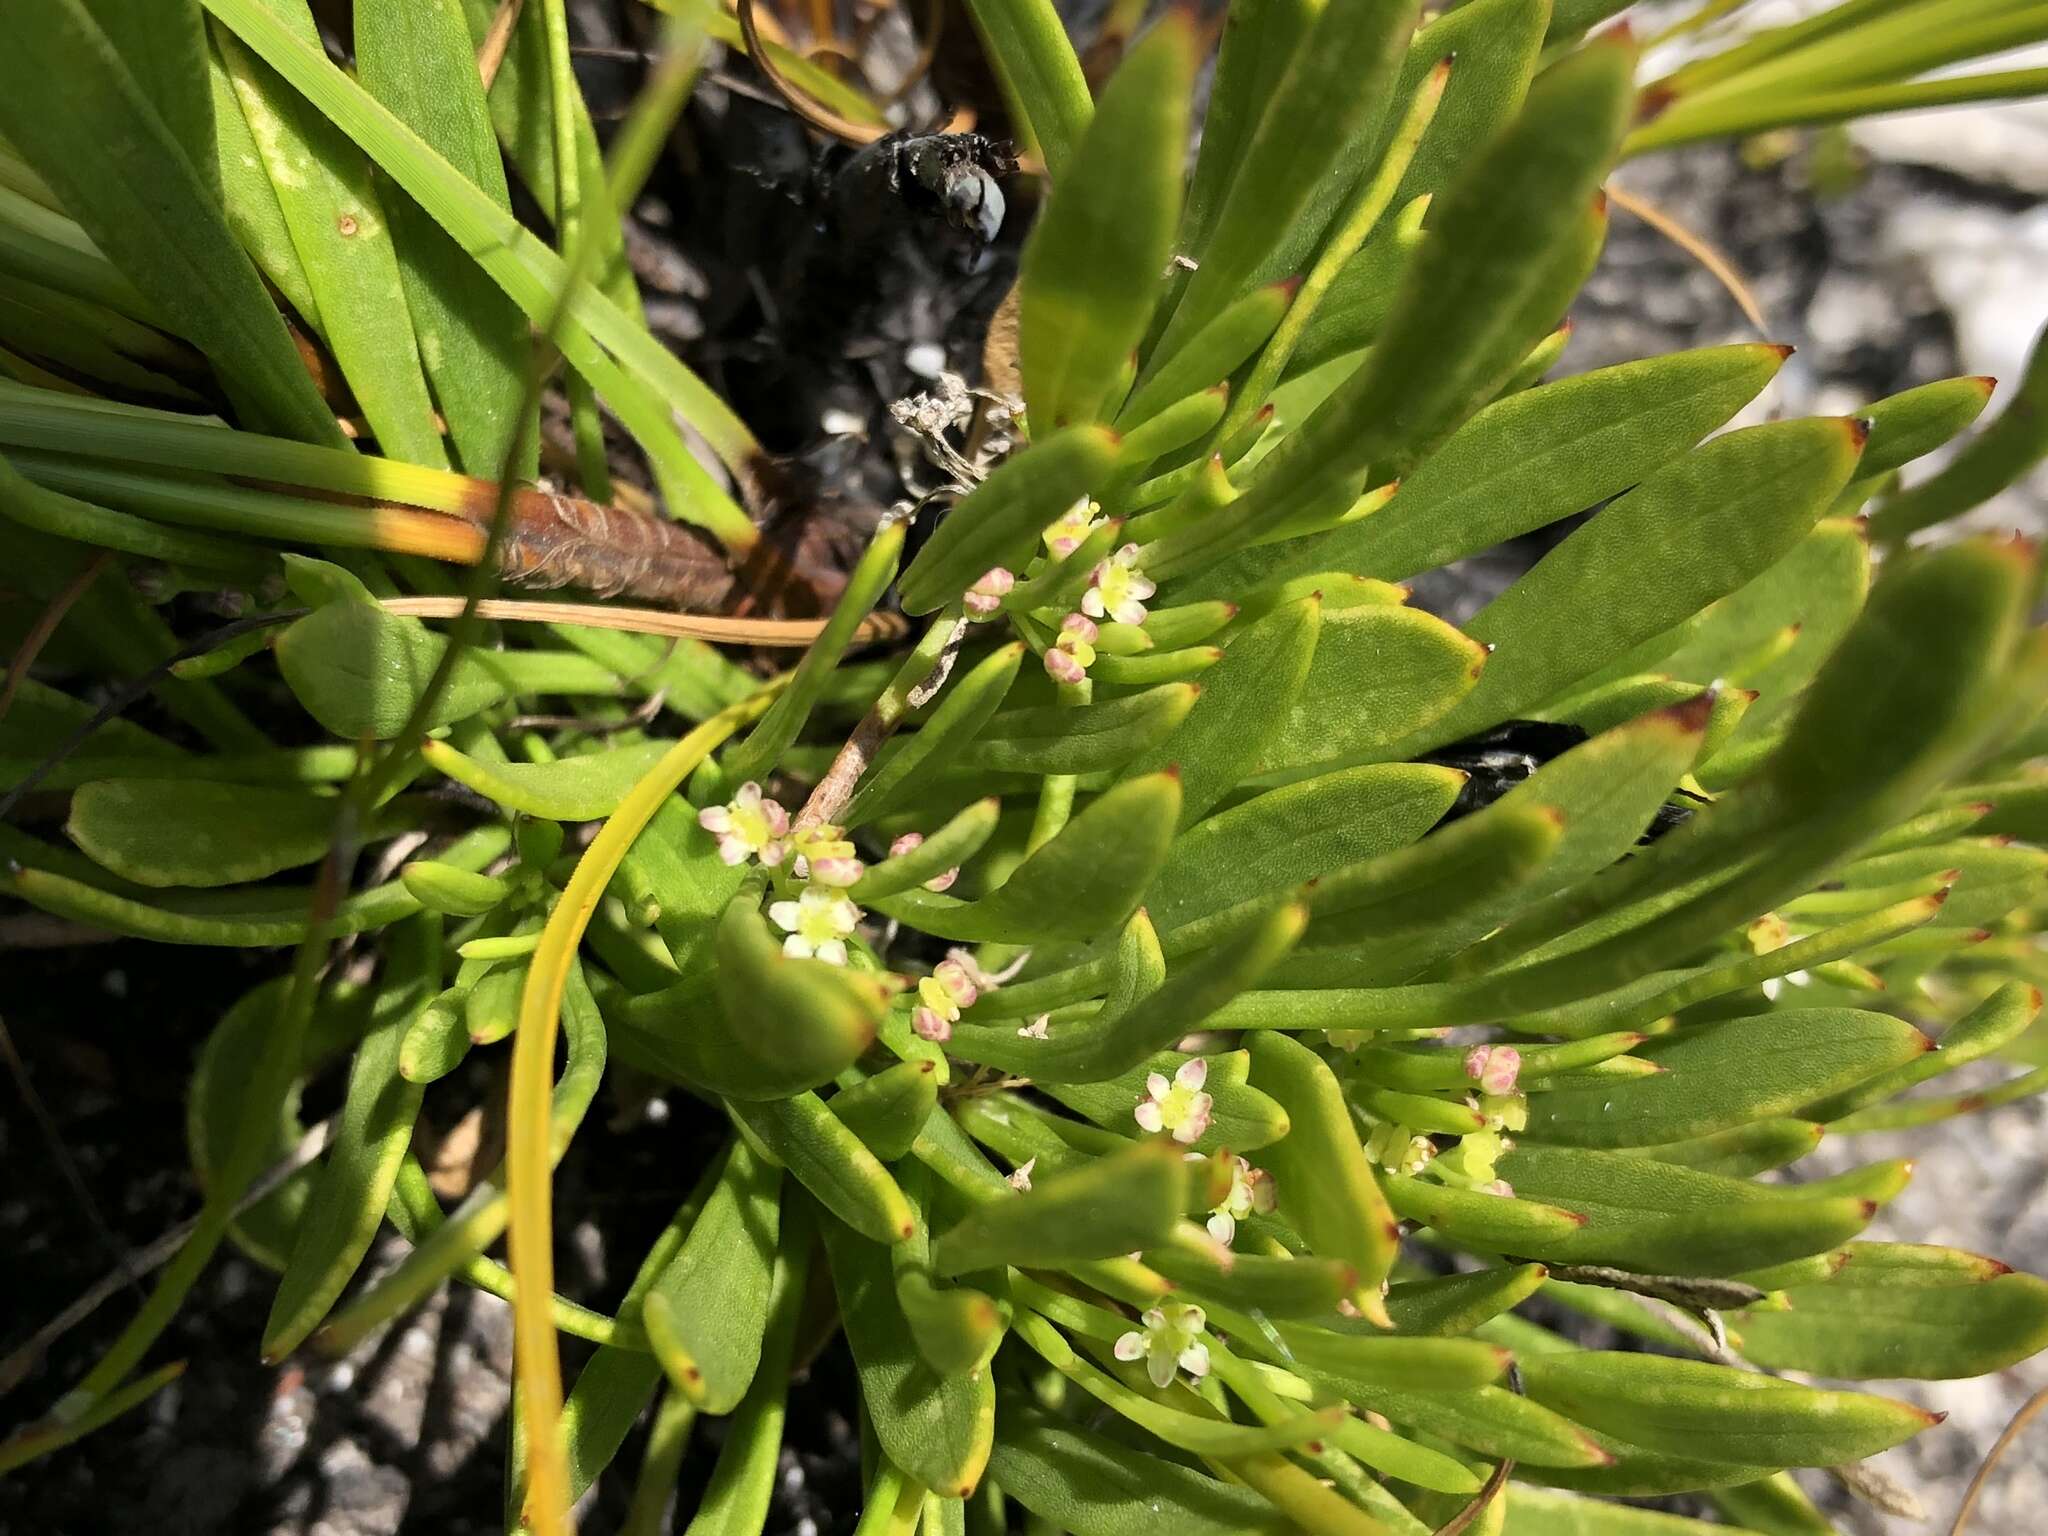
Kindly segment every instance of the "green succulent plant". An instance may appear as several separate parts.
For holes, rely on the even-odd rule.
[[[705,38],[739,41],[734,17],[674,0],[668,59],[605,158],[573,84],[562,0],[528,3],[486,90],[474,54],[510,7],[355,0],[352,74],[329,60],[303,0],[13,5],[0,77],[0,399],[0,549],[98,674],[154,693],[164,732],[19,675],[5,717],[8,796],[67,794],[65,841],[0,822],[0,893],[94,928],[177,944],[294,948],[293,967],[230,1009],[198,1058],[190,1125],[206,1206],[130,1328],[50,1416],[0,1446],[0,1468],[55,1450],[163,1385],[149,1349],[224,1237],[281,1272],[264,1350],[345,1349],[454,1278],[514,1300],[521,1420],[508,1520],[553,1533],[652,1407],[632,1528],[656,1530],[696,1415],[731,1418],[692,1536],[764,1528],[792,1370],[828,1326],[849,1343],[871,1438],[860,1532],[1136,1532],[1667,1536],[1830,1529],[1786,1469],[1850,1466],[1927,1428],[1932,1415],[1891,1398],[1788,1380],[1974,1377],[2048,1345],[2048,1283],[1972,1254],[1858,1237],[1910,1172],[1893,1160],[1803,1182],[1768,1179],[1832,1136],[1927,1124],[2048,1088],[2036,929],[2048,890],[2048,656],[2033,547],[1985,538],[1906,548],[2040,459],[2046,364],[1943,474],[1899,492],[1899,471],[1972,427],[1989,382],[1944,379],[1835,417],[1720,430],[1771,382],[1785,348],[1731,344],[1543,382],[1606,227],[1602,184],[1619,157],[1703,137],[2041,89],[2040,70],[1922,80],[1925,71],[2048,35],[2039,5],[1854,0],[1644,82],[1609,0],[1471,0],[1419,25],[1416,0],[1237,0],[1225,25],[1198,156],[1183,174],[1200,45],[1192,16],[1161,17],[1095,98],[1047,0],[971,0],[1018,132],[1051,182],[991,364],[1005,454],[954,449],[953,504],[907,564],[905,519],[884,521],[822,624],[674,615],[668,644],[590,609],[478,608],[501,573],[674,601],[766,547],[744,497],[761,455],[745,425],[642,324],[617,221],[685,97]],[[608,1078],[667,1090],[718,1149],[610,1313],[555,1294],[549,1177]],[[423,1106],[490,1048],[510,1049],[505,1164],[445,1210],[411,1144]],[[1462,629],[1409,605],[1403,581],[1597,508]],[[564,365],[583,499],[533,489],[539,375]],[[299,1085],[345,1069],[345,1099],[321,1156],[252,1203],[251,1184],[300,1140]],[[670,522],[612,509],[598,400],[643,451]],[[226,587],[269,610],[183,651],[156,602]],[[350,445],[293,347],[278,304],[335,359],[380,455]],[[783,73],[855,123],[879,113],[835,78],[778,53]],[[1520,1314],[1582,1313],[1641,1346],[1592,1351]],[[1986,1091],[1902,1096],[1984,1057],[2025,1069]],[[281,684],[324,737],[287,746],[257,725]],[[374,980],[343,980],[322,964],[339,936],[376,935]],[[1609,1501],[1704,1489],[1723,1525]],[[394,1270],[356,1283],[385,1222],[412,1244]],[[506,164],[554,225],[554,247],[513,217]],[[774,676],[717,647],[809,642]],[[924,624],[904,652],[860,659],[902,612]],[[148,592],[96,574],[109,555],[148,564]],[[558,1334],[593,1345],[565,1391]],[[357,880],[366,846],[404,850]]]

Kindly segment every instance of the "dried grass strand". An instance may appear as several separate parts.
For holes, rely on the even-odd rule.
[[[1604,190],[1611,201],[1678,247],[1697,262],[1725,288],[1754,328],[1761,334],[1768,335],[1770,328],[1763,311],[1752,290],[1728,257],[1709,241],[1657,206],[1609,183]]]
[[[712,643],[781,648],[808,647],[824,629],[825,620],[770,620],[678,613],[660,609],[553,601],[500,598],[480,600],[475,610],[481,618],[499,621],[557,623],[677,638],[694,638]],[[460,598],[422,596],[384,599],[381,606],[400,616],[437,619],[454,617],[462,607]],[[899,638],[908,632],[907,622],[898,614],[875,612],[862,621],[853,638],[857,645]]]

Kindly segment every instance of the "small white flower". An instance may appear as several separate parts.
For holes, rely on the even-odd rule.
[[[927,1041],[940,1042],[950,1039],[953,1024],[959,1020],[962,1010],[973,1005],[980,995],[974,970],[960,959],[948,958],[937,966],[932,974],[920,980],[917,989],[920,1005],[913,1010],[912,1025],[915,1032]]]
[[[1178,1069],[1171,1083],[1162,1073],[1148,1074],[1145,1097],[1135,1106],[1134,1117],[1142,1129],[1152,1133],[1169,1132],[1175,1141],[1186,1146],[1199,1140],[1211,1122],[1214,1098],[1204,1090],[1208,1064],[1203,1058],[1192,1057]]]
[[[1231,1160],[1231,1184],[1223,1200],[1212,1209],[1206,1223],[1207,1230],[1216,1241],[1227,1246],[1234,1240],[1238,1222],[1255,1213],[1266,1214],[1275,1209],[1276,1189],[1270,1173],[1254,1167],[1243,1157],[1232,1155]]]
[[[1043,659],[1046,670],[1057,682],[1072,685],[1080,683],[1097,657],[1094,644],[1099,637],[1099,629],[1092,619],[1081,613],[1070,613],[1062,620],[1060,632],[1053,646],[1047,649]]]
[[[1140,547],[1129,542],[1096,566],[1091,576],[1091,584],[1082,599],[1083,612],[1093,619],[1107,618],[1129,625],[1142,625],[1148,615],[1143,601],[1156,593],[1157,587],[1135,564]]]
[[[1050,1017],[1048,1013],[1038,1016],[1028,1024],[1019,1028],[1016,1033],[1023,1038],[1039,1040],[1047,1040],[1049,1036]]]
[[[1075,502],[1063,515],[1044,530],[1043,539],[1046,549],[1054,560],[1062,560],[1072,553],[1102,521],[1097,515],[1101,507],[1084,496]]]
[[[1374,1127],[1364,1147],[1368,1160],[1391,1171],[1412,1176],[1421,1172],[1436,1155],[1435,1145],[1429,1139],[1393,1122],[1383,1122]]]
[[[794,856],[792,871],[800,878],[812,880],[824,885],[843,888],[856,884],[864,875],[865,867],[855,855],[854,845],[844,837],[843,829],[827,822],[799,828],[789,842]]]
[[[726,865],[738,865],[757,855],[763,865],[775,866],[785,858],[789,819],[785,809],[775,800],[765,798],[758,782],[743,783],[732,800],[723,806],[708,807],[698,812],[698,824],[717,838],[719,856]]]
[[[1466,1076],[1480,1085],[1483,1092],[1490,1095],[1505,1095],[1514,1092],[1521,1064],[1520,1053],[1515,1047],[1504,1045],[1475,1045],[1464,1055],[1463,1066]]]
[[[1016,579],[1013,573],[1004,567],[992,567],[963,593],[962,601],[967,613],[978,619],[990,618],[999,611],[1003,600],[1014,588]]]
[[[769,919],[787,934],[782,953],[793,958],[814,958],[834,964],[846,964],[848,954],[845,939],[854,933],[860,918],[860,909],[843,892],[821,884],[804,885],[797,899],[774,902],[768,909]]]
[[[1037,1158],[1034,1156],[1014,1169],[1006,1178],[1006,1184],[1020,1192],[1029,1192],[1032,1188],[1032,1174]]]
[[[1142,1329],[1126,1332],[1114,1344],[1115,1358],[1128,1362],[1144,1359],[1152,1384],[1163,1389],[1174,1381],[1177,1369],[1198,1380],[1207,1375],[1210,1368],[1209,1350],[1200,1337],[1206,1325],[1206,1315],[1199,1306],[1165,1303],[1141,1314]]]

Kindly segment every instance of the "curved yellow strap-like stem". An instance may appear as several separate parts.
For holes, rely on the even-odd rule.
[[[732,734],[764,712],[783,685],[781,678],[690,731],[635,785],[584,853],[545,925],[529,966],[512,1060],[508,1098],[506,1171],[509,1206],[508,1253],[514,1281],[515,1374],[527,1445],[526,1521],[536,1536],[568,1536],[570,1529],[567,1466],[560,1430],[563,1390],[558,1345],[549,1307],[554,1291],[551,1237],[551,1170],[557,1150],[551,1143],[549,1101],[555,1045],[570,966],[592,916],[628,849],[667,799],[698,766]]]

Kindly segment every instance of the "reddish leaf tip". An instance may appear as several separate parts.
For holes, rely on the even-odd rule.
[[[1860,1214],[1864,1220],[1872,1219],[1880,1207],[1877,1201],[1870,1199],[1861,1199],[1857,1203]]]
[[[1764,344],[1766,350],[1773,352],[1777,355],[1781,363],[1794,355],[1797,349],[1794,345],[1785,343]]]
[[[1845,417],[1840,419],[1855,451],[1860,454],[1867,443],[1873,424],[1869,417]]]
[[[1944,906],[1951,893],[1949,887],[1944,886],[1943,888],[1926,896],[1923,900],[1930,909],[1937,910]]]
[[[1286,299],[1291,300],[1299,290],[1305,281],[1305,275],[1298,273],[1281,280],[1274,285]]]
[[[1980,386],[1988,399],[1994,393],[1999,381],[1995,376],[1987,375],[1971,376],[1970,381]]]

